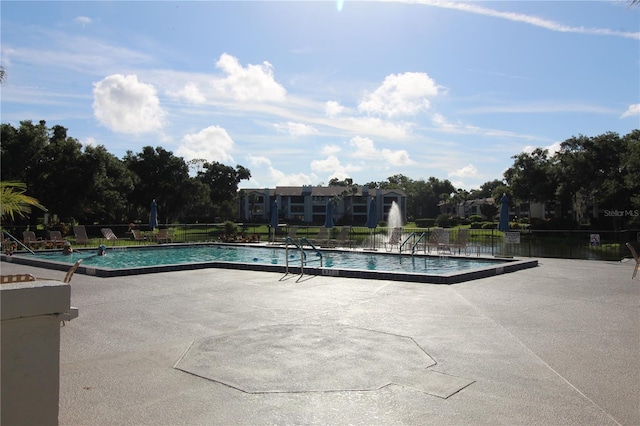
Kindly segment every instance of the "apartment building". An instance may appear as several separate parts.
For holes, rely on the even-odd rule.
[[[279,219],[282,223],[323,224],[326,216],[327,202],[331,201],[334,205],[333,213],[335,224],[346,224],[354,226],[364,226],[367,220],[369,204],[372,198],[376,201],[377,215],[380,221],[387,221],[387,216],[393,202],[397,203],[403,218],[406,218],[406,194],[400,189],[379,189],[357,186],[348,187],[336,186],[280,186],[275,188],[253,189],[242,189],[240,195],[239,216],[242,221],[251,222],[264,222],[269,220],[272,206],[277,201]]]

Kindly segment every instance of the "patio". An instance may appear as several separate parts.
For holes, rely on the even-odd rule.
[[[541,259],[539,267],[449,286],[315,276],[299,282],[276,273],[218,269],[186,271],[105,279],[76,274],[72,282],[72,304],[80,309],[80,316],[61,329],[60,425],[224,424],[229,425],[291,424],[453,424],[513,424],[640,425],[640,390],[639,329],[640,280],[631,280],[633,263]],[[2,274],[25,273],[51,276],[51,271],[3,262]]]

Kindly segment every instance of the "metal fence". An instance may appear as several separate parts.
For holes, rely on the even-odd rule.
[[[507,234],[494,229],[471,229],[466,254],[473,255],[555,258],[600,260],[617,261],[631,255],[625,244],[629,242],[640,249],[640,230],[524,230],[514,231]],[[128,224],[109,224],[105,225],[84,225],[90,241],[84,245],[95,246],[106,243],[110,245],[132,245],[153,242],[154,231],[143,225],[139,230],[149,238],[145,241],[135,240]],[[198,223],[196,224],[173,224],[166,226],[173,231],[172,241],[178,243],[209,242],[228,240],[224,223]],[[378,227],[373,230],[363,227],[351,227],[348,239],[348,248],[373,248],[384,250],[389,229],[385,227]],[[253,223],[236,223],[235,238],[239,241],[269,241],[274,238],[266,224]],[[426,241],[435,228],[416,228],[404,227],[402,233],[405,251],[421,238]],[[306,238],[313,241],[318,234],[320,226],[297,225],[295,231],[295,238]],[[276,240],[283,241],[292,231],[292,226],[280,225],[275,234]],[[75,244],[74,233],[72,227],[56,227],[66,239]],[[101,231],[102,228],[110,228],[119,239],[116,241],[106,241]],[[18,239],[22,240],[22,233],[27,227],[14,227],[6,230]],[[445,229],[445,235],[450,243],[456,240],[458,228]],[[48,229],[32,229],[38,238],[45,240],[49,239]],[[338,237],[341,226],[330,230],[329,239]]]

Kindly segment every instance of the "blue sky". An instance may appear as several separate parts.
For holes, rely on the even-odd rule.
[[[49,126],[62,125],[83,144],[102,145],[121,159],[129,149],[137,154],[144,145],[161,146],[188,160],[201,159],[250,168],[253,177],[241,187],[273,187],[279,185],[326,184],[335,177],[363,184],[401,174],[415,180],[433,177],[451,180],[456,187],[471,189],[501,176],[513,162],[511,156],[538,147],[556,149],[560,142],[577,135],[595,136],[612,130],[623,135],[640,127],[640,7],[630,8],[626,1],[517,1],[486,2],[408,1],[360,2],[346,0],[342,2],[204,2],[16,2],[1,1],[1,61],[8,74],[1,93],[1,121],[18,127],[20,120],[46,120]]]

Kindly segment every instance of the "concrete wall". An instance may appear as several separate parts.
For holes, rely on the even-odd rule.
[[[6,284],[0,285],[1,331],[1,391],[0,395],[1,403],[0,423],[4,426],[19,425],[58,425],[59,384],[59,357],[61,320],[70,310],[70,285],[55,281],[36,281],[23,283]]]

